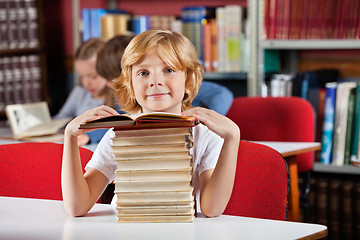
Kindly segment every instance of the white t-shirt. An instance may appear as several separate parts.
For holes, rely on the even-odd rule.
[[[193,138],[194,146],[189,150],[193,157],[193,180],[192,180],[195,191],[197,202],[197,211],[200,212],[200,176],[204,171],[215,168],[223,143],[223,139],[208,129],[205,125],[199,124],[193,128]],[[96,169],[105,175],[108,179],[110,183],[115,179],[116,163],[113,159],[114,155],[112,154],[111,139],[116,136],[114,132],[111,128],[103,137],[95,151],[91,159],[87,164],[85,169],[92,168]]]

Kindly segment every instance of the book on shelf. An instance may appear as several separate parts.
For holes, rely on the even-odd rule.
[[[356,39],[359,19],[359,0],[350,1],[346,0],[332,1],[291,0],[262,0],[261,3],[264,8],[260,16],[264,16],[260,20],[264,22],[263,36],[267,39],[326,39],[330,38],[337,39]]]
[[[335,115],[335,103],[337,83],[333,82],[334,83],[328,83],[325,85],[326,93],[325,101],[324,106],[324,114],[322,130],[322,141],[320,162],[324,164],[330,164],[331,162],[332,151],[333,139],[334,121]]]
[[[152,113],[142,113],[130,115],[126,114],[123,114],[106,117],[80,124],[80,129],[113,128],[114,126],[115,130],[122,129],[126,130],[127,129],[159,128],[180,127],[192,127],[198,124],[200,121],[192,117],[188,117],[177,114],[158,112]]]
[[[50,139],[62,139],[62,134],[57,135],[60,129],[64,127],[71,119],[69,118],[61,119],[57,119],[53,120],[51,118],[48,106],[46,102],[38,102],[34,103],[18,104],[7,105],[5,110],[6,114],[11,130],[12,134],[15,139],[25,139],[31,141],[37,141],[37,138],[39,138],[44,141],[48,135]]]
[[[334,129],[333,142],[332,165],[339,166],[345,165],[344,164],[346,136],[347,119],[348,115],[349,97],[351,90],[356,87],[356,82],[342,82],[338,84],[336,92],[335,109]]]
[[[360,143],[359,139],[360,129],[360,82],[357,82],[357,84],[355,92],[354,113],[352,136],[351,142],[351,146],[350,157],[351,161],[354,160],[358,159],[360,156],[359,147]]]
[[[350,90],[348,102],[347,117],[346,129],[345,134],[345,148],[344,161],[344,165],[348,165],[352,162],[350,162],[352,139],[353,131],[354,109],[355,99],[355,88],[354,88]]]
[[[168,113],[149,113],[130,116],[122,115],[113,116],[121,119],[117,121],[111,120],[107,126],[114,126],[115,137],[112,138],[112,150],[117,167],[114,178],[118,222],[192,222],[195,215],[195,204],[194,189],[192,185],[192,157],[189,150],[193,145],[192,129],[197,123],[196,119]]]

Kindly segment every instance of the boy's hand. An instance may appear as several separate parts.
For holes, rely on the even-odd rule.
[[[71,136],[76,136],[76,137],[86,132],[90,132],[92,130],[89,130],[79,129],[81,123],[83,123],[89,121],[98,119],[104,117],[116,115],[120,115],[117,111],[110,107],[109,106],[101,105],[101,106],[91,109],[82,114],[75,118],[70,122],[67,125],[65,129],[65,134]]]
[[[239,139],[240,135],[240,131],[238,126],[231,120],[225,116],[222,115],[212,110],[200,107],[197,107],[183,112],[182,115],[187,116],[192,116],[200,120],[201,123],[207,126],[210,130],[214,132],[218,135],[225,140],[230,140],[236,138],[234,139]]]

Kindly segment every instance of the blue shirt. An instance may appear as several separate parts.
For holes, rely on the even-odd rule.
[[[85,88],[81,86],[75,86],[64,104],[61,108],[59,112],[52,118],[56,119],[65,118],[69,117],[74,118],[80,115],[88,110],[99,106],[105,103],[103,99],[94,99],[89,91]],[[89,136],[90,140],[88,144],[93,143],[98,143],[101,139],[107,130],[108,129],[100,129],[85,133]],[[116,109],[119,113],[125,113],[119,110],[119,106],[117,106]]]
[[[232,104],[234,97],[232,93],[227,87],[211,82],[207,81],[203,81],[198,93],[192,103],[192,106],[197,107],[205,107],[209,109],[213,110],[223,115],[226,115]]]

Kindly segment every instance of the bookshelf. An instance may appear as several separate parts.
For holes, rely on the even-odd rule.
[[[1,29],[0,35],[1,39],[0,46],[0,126],[6,125],[6,118],[5,109],[6,105],[12,104],[45,101],[49,102],[49,97],[47,91],[46,69],[43,36],[43,24],[42,5],[41,0],[15,1],[8,0],[0,2],[0,25]]]
[[[250,95],[261,95],[261,87],[264,83],[265,74],[264,69],[264,54],[265,50],[281,50],[286,52],[287,57],[286,59],[290,62],[288,67],[286,70],[291,73],[295,73],[297,64],[297,50],[305,50],[312,49],[321,50],[360,49],[360,43],[358,39],[339,38],[297,39],[276,39],[264,38],[265,33],[264,20],[266,12],[265,11],[265,5],[271,2],[276,2],[279,4],[286,4],[286,1],[277,0],[273,1],[262,0],[260,1],[254,1],[254,3],[249,2],[248,12],[251,28],[251,50],[250,54],[251,64],[249,74],[250,82],[251,84]],[[318,5],[318,4],[310,2],[310,5]],[[336,32],[336,29],[330,29],[335,32]],[[311,9],[315,9],[315,7],[311,7]],[[334,18],[337,16],[331,16]],[[296,0],[292,2],[297,2]]]
[[[112,9],[123,9],[133,15],[149,14],[154,15],[171,15],[180,16],[182,6],[196,6],[200,5],[205,6],[223,6],[229,4],[234,4],[246,7],[248,0],[227,0],[223,1],[219,0],[212,0],[208,1],[202,0],[196,0],[189,3],[178,0],[173,1],[171,5],[167,5],[161,0],[151,1],[151,2],[140,0],[133,1],[127,0],[107,0],[107,8]],[[240,96],[245,96],[249,93],[247,91],[248,81],[248,74],[245,72],[238,72],[234,73],[230,72],[223,73],[213,72],[206,72],[204,75],[204,80],[216,82],[229,88],[233,93],[235,97]],[[81,0],[72,0],[72,12],[74,21],[73,30],[73,35],[74,49],[76,49],[81,43],[80,31],[81,27],[80,15],[81,11]],[[137,7],[141,4],[141,8]]]

